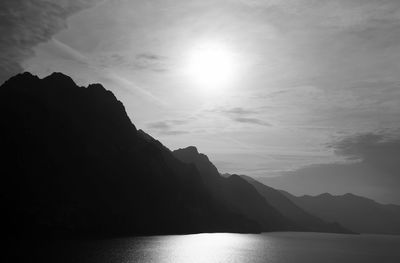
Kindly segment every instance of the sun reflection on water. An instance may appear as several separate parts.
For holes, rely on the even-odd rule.
[[[216,234],[202,234],[175,236],[161,237],[158,243],[153,241],[153,244],[159,243],[159,248],[152,248],[153,255],[152,256],[151,262],[176,263],[202,263],[225,262],[253,262],[254,259],[250,259],[251,255],[257,256],[250,251],[260,249],[258,240],[254,238],[254,234],[250,239],[247,235],[240,234],[222,233]],[[137,262],[138,258],[136,256],[136,260],[131,262]],[[146,262],[150,262],[148,256]],[[265,250],[265,239],[263,245]]]

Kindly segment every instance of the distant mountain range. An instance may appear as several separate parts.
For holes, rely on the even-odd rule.
[[[260,194],[266,198],[270,204],[276,208],[286,217],[294,220],[307,227],[309,231],[338,232],[348,229],[356,233],[385,234],[400,234],[400,206],[391,204],[381,204],[367,198],[348,193],[344,195],[333,195],[326,193],[315,196],[306,195],[302,196],[295,196],[285,191],[275,189],[265,185],[250,177],[241,174],[241,177],[245,179],[255,187]],[[222,176],[229,176],[229,174],[225,174]]]
[[[367,198],[348,193],[344,195],[332,195],[327,193],[315,196],[306,195],[298,197],[290,194],[284,191],[281,191],[285,196],[298,206],[310,213],[328,222],[337,222],[348,229],[361,233],[386,234],[400,234],[400,205],[385,204],[381,204]]]
[[[289,219],[295,222],[304,227],[307,231],[320,232],[333,232],[342,233],[351,232],[348,227],[347,230],[339,224],[334,220],[329,220],[325,221],[311,213],[299,206],[289,198],[285,196],[282,192],[271,187],[265,185],[248,176],[242,175],[240,176],[250,183],[264,198],[284,216]]]
[[[206,155],[200,153],[192,146],[172,152],[160,142],[141,130],[137,130],[128,117],[122,104],[112,93],[99,84],[93,84],[86,87],[78,87],[70,77],[57,72],[41,80],[27,72],[11,78],[0,87],[0,134],[1,172],[2,188],[0,192],[0,204],[3,210],[2,224],[7,236],[77,236],[96,236],[174,234],[209,232],[227,232],[256,233],[266,231],[311,231],[345,233],[357,232],[392,233],[396,231],[394,216],[399,214],[397,206],[383,206],[367,199],[354,201],[354,197],[331,205],[329,198],[313,197],[296,197],[269,187],[246,176],[230,175],[221,176]],[[375,224],[385,216],[387,226],[372,232],[344,220],[350,217],[353,205],[362,204],[364,216],[369,216]],[[332,208],[331,214],[325,210]]]

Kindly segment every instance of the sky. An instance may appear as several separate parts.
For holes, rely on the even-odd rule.
[[[29,71],[43,78],[55,70],[70,75],[78,84],[101,83],[121,100],[135,126],[147,132],[171,149],[181,148],[193,145],[208,156],[221,172],[249,175],[271,186],[290,191],[296,195],[325,193],[342,194],[349,192],[372,198],[383,203],[400,203],[400,49],[400,1],[393,0],[142,0],[1,0],[0,6],[0,83],[18,72]]]

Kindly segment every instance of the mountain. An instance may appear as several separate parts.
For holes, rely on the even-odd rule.
[[[303,227],[308,231],[319,232],[348,233],[353,233],[346,229],[337,223],[328,223],[316,216],[311,213],[307,212],[301,208],[292,201],[282,193],[280,191],[273,188],[265,185],[254,179],[248,176],[240,175],[241,177],[254,186],[257,191],[275,208],[284,216],[294,222]],[[222,175],[227,177],[227,174]],[[334,222],[334,219],[329,221]]]
[[[263,231],[280,230],[306,230],[294,222],[289,220],[282,215],[277,209],[270,205],[269,201],[262,197],[252,185],[238,175],[231,175],[226,178],[221,176],[216,168],[206,155],[199,153],[196,147],[192,146],[185,148],[173,151],[174,156],[183,162],[190,164],[194,164],[200,173],[205,185],[215,199],[224,204],[234,212],[240,213],[257,222],[262,226]]]
[[[300,197],[294,196],[286,192],[282,191],[282,193],[297,205],[307,211],[327,221],[333,222],[337,222],[347,228],[360,233],[389,234],[400,234],[400,206],[396,205],[386,205],[378,203],[370,199],[352,194],[337,195],[337,196],[326,193],[320,195],[314,196],[305,195]]]
[[[129,119],[121,102],[109,91],[99,84],[93,84],[86,87],[78,87],[71,78],[60,73],[55,73],[42,79],[24,72],[8,80],[0,88],[0,159],[2,187],[0,193],[0,202],[2,213],[3,236],[86,235],[90,236],[168,234],[207,232],[258,232],[263,230],[258,223],[237,212],[233,212],[225,205],[212,197],[195,166],[181,162],[164,146],[136,129]]]

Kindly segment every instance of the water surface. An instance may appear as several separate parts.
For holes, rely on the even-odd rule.
[[[46,261],[56,262],[107,263],[153,262],[168,263],[197,263],[202,262],[207,263],[222,262],[230,263],[235,262],[254,263],[258,262],[279,263],[295,262],[300,263],[319,262],[330,263],[363,262],[396,263],[400,262],[400,236],[364,235],[346,235],[336,234],[281,232],[280,233],[248,234],[238,234],[224,233],[185,235],[142,237],[87,241],[70,241],[32,244],[35,249],[31,256]]]

